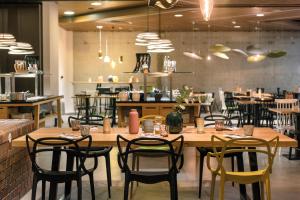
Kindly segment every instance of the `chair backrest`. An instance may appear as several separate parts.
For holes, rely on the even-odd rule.
[[[294,109],[299,107],[299,100],[297,99],[275,99],[275,101],[277,109]]]
[[[79,138],[75,140],[61,137],[47,137],[36,139],[32,138],[29,133],[26,136],[26,142],[27,148],[32,164],[32,168],[35,173],[46,174],[51,174],[52,170],[47,168],[39,163],[37,160],[37,157],[42,157],[43,155],[49,157],[49,155],[60,155],[59,158],[64,158],[63,154],[67,155],[70,154],[74,156],[76,165],[74,171],[80,173],[81,170],[87,171],[84,164],[88,154],[92,142],[92,138],[90,135]],[[80,148],[79,143],[84,141],[87,142],[86,148],[83,150]],[[58,169],[58,172],[67,174],[69,171]],[[58,174],[56,170],[53,175]]]
[[[144,116],[139,119],[141,125],[143,122],[144,121],[149,119],[154,121],[158,118],[160,118],[163,124],[165,123],[166,119],[164,116],[158,115],[146,115]]]
[[[223,120],[225,125],[226,124],[227,124],[229,119],[226,116],[218,114],[213,114],[211,115],[205,116],[204,119],[206,123],[205,123],[204,127],[208,127],[216,125],[215,124],[216,120]]]
[[[224,92],[222,89],[219,89],[219,94],[221,105],[221,110],[226,110],[227,108],[225,103],[225,99]]]
[[[80,107],[85,106],[86,102],[86,98],[90,97],[92,95],[82,94],[75,94],[74,102],[74,106],[76,107]]]
[[[221,170],[222,173],[227,171],[223,162],[223,161],[226,156],[226,154],[239,153],[239,152],[243,153],[243,152],[263,154],[267,156],[267,161],[265,165],[261,170],[270,171],[272,170],[272,166],[277,150],[279,141],[279,137],[277,136],[272,139],[268,141],[261,139],[252,137],[250,138],[240,138],[236,139],[226,140],[215,135],[213,135],[211,139],[212,144],[214,153],[212,155],[216,157],[218,165],[216,169],[213,171],[217,172],[217,171]],[[210,161],[208,158],[207,163],[209,168],[211,169],[210,165]],[[231,148],[233,147],[244,147],[242,148]],[[220,152],[220,148],[216,148],[221,146],[222,147]],[[273,149],[270,147],[273,145]]]
[[[170,158],[171,160],[171,164],[169,167],[169,172],[174,170],[178,172],[183,166],[183,146],[184,138],[182,135],[170,141],[160,138],[149,138],[141,137],[131,140],[129,140],[118,134],[117,139],[117,144],[119,152],[118,157],[118,163],[123,173],[124,172],[131,172],[132,170],[129,163],[129,158],[133,154],[146,154],[151,158],[159,157]],[[125,145],[125,149],[121,148]]]
[[[88,125],[99,126],[103,126],[103,123],[104,117],[99,115],[88,115],[90,116],[77,117],[69,116],[68,119],[68,123],[70,128],[71,126],[71,121],[74,120],[79,120],[81,125]],[[111,122],[111,128],[113,125]],[[112,120],[110,121],[112,122]]]

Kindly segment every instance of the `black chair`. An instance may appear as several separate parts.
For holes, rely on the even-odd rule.
[[[131,140],[129,140],[119,135],[117,137],[117,143],[119,152],[118,157],[118,163],[122,171],[125,175],[124,200],[128,200],[129,184],[134,181],[143,183],[148,184],[153,184],[161,182],[168,181],[170,185],[171,200],[178,200],[177,181],[177,174],[183,166],[183,143],[184,139],[182,135],[171,141],[159,138],[138,138]],[[160,171],[137,171],[130,168],[128,163],[129,161],[129,157],[136,153],[147,154],[153,154],[153,157],[164,154],[164,158],[171,157],[171,164],[168,170]],[[144,147],[155,147],[162,146],[169,146],[168,150],[165,150],[157,148],[143,148]],[[123,151],[122,147],[125,142],[126,146],[125,151]],[[175,143],[178,143],[175,151]],[[136,148],[141,146],[142,148]]]
[[[235,102],[234,99],[233,94],[230,92],[224,92],[225,102],[225,103],[227,110],[227,117],[231,117],[235,112],[238,113],[238,107]]]
[[[195,148],[197,149],[200,155],[199,160],[199,180],[198,197],[201,198],[202,189],[203,171],[204,163],[204,159],[207,155],[210,152],[214,152],[212,148],[200,147]],[[225,125],[229,125],[230,127],[233,123],[232,124],[231,120],[234,120],[222,115],[210,115],[205,117],[204,116],[204,120],[209,123],[207,123],[206,122],[205,127],[214,126],[217,119],[218,120],[223,120]],[[229,158],[231,158],[231,167],[233,172],[234,170],[234,157],[238,158],[237,159],[237,163],[239,170],[242,170],[243,168],[243,157],[242,153],[231,153],[233,154],[228,154],[224,157]],[[234,183],[231,184],[234,185]]]
[[[110,155],[110,153],[112,149],[112,147],[91,147],[89,151],[88,158],[93,158],[98,161],[98,158],[102,156],[105,158],[106,165],[107,181],[108,193],[110,199],[111,197],[111,189],[112,183],[111,174]],[[71,121],[74,120],[79,120],[81,125],[86,125],[103,126],[103,120],[104,118],[102,116],[92,115],[91,116],[78,118],[70,116],[68,119],[69,127],[71,127]],[[90,181],[92,184],[93,180],[93,176],[90,176]],[[85,150],[85,148],[82,148],[80,149]],[[88,122],[87,120],[88,117]]]
[[[78,200],[82,200],[82,182],[81,177],[85,175],[89,175],[93,173],[97,166],[97,163],[94,163],[94,167],[87,169],[85,166],[85,162],[89,153],[89,149],[91,145],[92,141],[92,137],[89,135],[76,140],[69,139],[60,137],[49,137],[34,139],[28,135],[26,135],[26,139],[27,147],[30,157],[32,164],[33,175],[32,196],[32,200],[36,200],[36,191],[38,182],[42,180],[42,199],[45,200],[45,192],[46,182],[50,182],[50,184],[54,184],[57,186],[58,183],[64,183],[73,181],[77,181],[78,192],[77,196]],[[64,154],[68,157],[70,156],[74,158],[76,162],[75,170],[72,168],[64,170],[59,170],[59,165],[62,154]],[[41,166],[39,162],[37,161],[37,157],[45,156],[49,156],[49,153],[52,153],[52,164],[51,169]],[[85,141],[89,144],[86,147],[84,152],[80,148],[79,143]],[[56,191],[52,194],[50,189],[49,199],[56,199]],[[91,187],[91,191],[93,197],[94,195],[93,184]]]

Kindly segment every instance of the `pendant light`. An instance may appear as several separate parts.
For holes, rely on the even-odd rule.
[[[159,26],[158,28],[159,30],[158,39],[149,40],[148,43],[147,48],[147,52],[150,53],[169,53],[174,51],[175,50],[173,46],[171,41],[166,39],[161,39],[161,21],[160,8],[158,11],[159,22]]]
[[[214,4],[214,0],[199,0],[200,8],[201,12],[203,16],[203,18],[205,21],[209,21],[212,13]]]
[[[184,51],[183,54],[184,55],[188,57],[193,59],[202,60],[202,57],[196,53],[195,53],[194,49],[194,45],[193,45],[193,49],[190,53],[190,51]],[[195,24],[194,20],[192,23],[193,26],[192,27],[193,31],[192,29],[193,33],[192,38],[192,43],[194,44],[195,41],[194,40]]]
[[[163,9],[169,9],[175,6],[179,0],[148,0],[148,6],[152,6],[152,7],[156,6]]]
[[[106,52],[104,58],[103,62],[104,61],[106,63],[110,63],[111,59],[108,55],[108,51],[107,38],[106,41]]]
[[[8,54],[15,55],[26,55],[33,54],[36,52],[34,52],[32,47],[31,44],[28,43],[18,42],[16,44],[9,47],[9,51]]]
[[[15,35],[13,35],[9,33],[0,33],[0,49],[9,49],[10,46],[15,44],[16,40],[14,36]],[[1,12],[2,26],[2,28],[3,32],[5,28],[4,25],[4,18],[3,13],[5,12]]]
[[[97,29],[99,29],[99,44],[98,57],[101,61],[103,57],[102,46],[102,30],[103,26],[96,26]]]

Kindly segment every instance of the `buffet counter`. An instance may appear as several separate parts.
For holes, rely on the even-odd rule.
[[[50,117],[57,117],[57,127],[61,127],[62,120],[61,115],[61,100],[64,96],[46,96],[42,97],[34,97],[29,99],[25,101],[1,101],[0,104],[0,119],[9,119],[11,116],[11,114],[17,112],[16,108],[25,107],[31,107],[33,111],[32,116],[34,120],[34,129],[38,129],[42,123],[45,123],[45,120]],[[56,103],[56,111],[49,113],[46,115],[41,114],[41,106],[44,105],[49,104],[53,104],[51,103]]]
[[[117,101],[116,104],[118,112],[118,126],[123,128],[126,124],[126,119],[131,108],[132,109],[137,109],[138,113],[139,113],[139,117],[142,117],[148,115],[160,115],[166,117],[168,113],[172,112],[173,111],[175,106],[176,106],[176,102],[168,101],[161,101],[157,102],[153,101],[142,102],[124,101]],[[190,125],[194,124],[194,118],[199,115],[200,109],[200,105],[201,104],[197,103],[185,104],[186,108],[187,109],[183,112],[183,116],[184,124],[186,125]]]
[[[26,148],[11,147],[12,140],[16,138],[24,135],[33,131],[34,127],[34,120],[18,119],[0,119],[0,183],[0,199],[20,199],[31,189],[32,181],[32,177],[31,162]]]

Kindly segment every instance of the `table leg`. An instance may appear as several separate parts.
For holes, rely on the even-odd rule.
[[[69,153],[68,154],[67,156],[66,171],[72,171],[73,169],[74,160],[74,156]],[[65,198],[67,199],[71,199],[71,191],[72,181],[69,181],[65,183]]]
[[[34,127],[36,130],[39,129],[40,118],[39,113],[40,115],[40,105],[38,104],[39,105],[35,105],[34,108]]]
[[[249,152],[249,154],[248,152],[249,156],[250,170],[252,171],[257,171],[258,169],[257,154],[254,152]],[[261,199],[260,192],[260,186],[259,182],[252,184],[252,188],[253,200],[259,200]]]
[[[86,124],[89,124],[89,110],[90,106],[89,97],[86,97],[85,100],[85,112]]]
[[[57,113],[58,127],[61,128],[62,126],[62,115],[61,112],[62,114],[61,109],[61,101],[59,97],[57,100]]]
[[[244,184],[240,184],[239,186],[240,194],[240,199],[243,200],[247,199],[247,197],[246,186]],[[244,166],[243,159],[242,155],[238,155],[237,158],[237,165],[238,171],[243,172],[244,170]]]
[[[51,171],[57,171],[59,170],[60,160],[61,153],[57,150],[61,147],[54,147],[54,149],[52,157],[52,162]],[[57,194],[57,183],[50,183],[49,198],[49,200],[56,200]]]
[[[124,111],[122,108],[122,106],[120,106],[116,109],[118,109],[118,113],[117,111],[118,117],[118,127],[122,127],[124,123],[124,115],[123,111]]]

